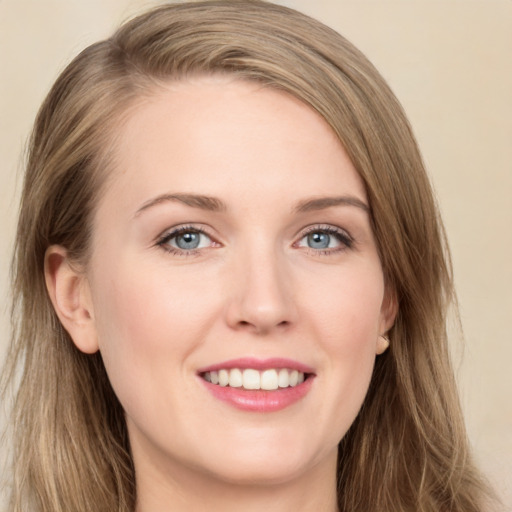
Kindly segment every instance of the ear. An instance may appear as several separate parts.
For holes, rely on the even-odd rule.
[[[98,351],[98,344],[89,285],[85,274],[76,269],[71,263],[66,249],[60,246],[54,245],[48,248],[45,254],[45,275],[46,285],[55,311],[60,321],[78,349],[85,353],[91,354]]]
[[[393,325],[398,312],[398,302],[395,291],[388,288],[386,289],[381,309],[379,328],[379,334],[376,346],[376,354],[379,355],[386,351],[390,342],[387,337],[387,333]]]

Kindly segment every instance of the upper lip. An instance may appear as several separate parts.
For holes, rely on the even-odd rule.
[[[218,371],[222,369],[231,369],[235,368],[244,369],[253,369],[261,371],[269,369],[284,369],[296,370],[300,372],[309,374],[314,373],[314,369],[309,366],[295,360],[287,358],[273,358],[261,359],[250,357],[244,357],[220,362],[199,369],[197,373],[202,373],[214,371]]]

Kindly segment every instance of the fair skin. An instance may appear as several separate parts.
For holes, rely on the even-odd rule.
[[[332,130],[315,111],[284,93],[223,77],[205,77],[172,84],[140,102],[121,129],[116,166],[95,212],[91,258],[82,272],[69,262],[64,248],[54,245],[47,251],[46,268],[47,284],[58,315],[79,349],[87,353],[100,351],[116,394],[124,407],[137,477],[137,512],[192,511],[222,511],[337,511],[335,485],[337,445],[357,415],[367,391],[375,359],[387,347],[380,336],[391,327],[397,307],[387,292],[370,222],[364,185]],[[263,391],[209,383],[214,371],[235,365],[245,369],[269,370],[268,374],[304,372],[304,383],[288,382],[285,388]]]

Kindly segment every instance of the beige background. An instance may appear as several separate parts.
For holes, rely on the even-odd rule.
[[[463,356],[458,350],[456,361],[470,437],[479,461],[504,498],[507,510],[512,510],[512,326],[512,137],[512,0],[357,0],[290,0],[281,2],[317,17],[345,35],[369,56],[389,82],[408,112],[436,188],[451,244],[466,342]],[[0,320],[0,355],[4,352],[8,339],[7,303],[9,254],[12,241],[20,186],[19,173],[22,150],[37,108],[57,74],[74,55],[86,45],[108,35],[118,23],[155,2],[138,0],[0,0],[0,230],[0,304],[3,308]]]

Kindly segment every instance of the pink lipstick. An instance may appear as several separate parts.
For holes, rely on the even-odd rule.
[[[261,360],[253,358],[241,358],[223,362],[202,368],[198,371],[198,375],[206,389],[216,398],[229,404],[239,409],[258,412],[272,412],[281,410],[297,402],[305,396],[311,388],[315,375],[311,367],[290,359],[276,358]]]

